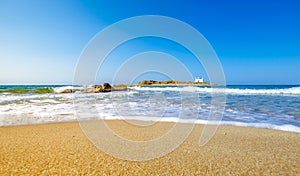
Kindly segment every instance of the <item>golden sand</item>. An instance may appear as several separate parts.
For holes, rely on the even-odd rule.
[[[196,125],[193,131],[180,147],[163,157],[146,161],[128,161],[115,158],[99,150],[89,141],[81,130],[78,123],[75,122],[71,123],[63,123],[23,126],[9,127],[0,127],[0,175],[9,175],[13,174],[52,175],[56,174],[63,175],[163,175],[201,175],[205,174],[214,175],[236,174],[243,175],[300,175],[300,134],[273,130],[241,127],[235,127],[223,126],[219,127],[216,134],[212,140],[202,148],[198,146],[200,133],[203,129],[203,125]],[[167,131],[172,127],[173,123],[159,123],[149,128],[130,127],[121,121],[108,121],[108,126],[118,134],[132,140],[147,140],[155,138],[161,135]]]

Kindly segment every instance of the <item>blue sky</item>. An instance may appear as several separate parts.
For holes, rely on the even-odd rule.
[[[251,0],[196,1],[189,0],[181,1],[158,0],[94,1],[59,0],[46,1],[42,0],[0,0],[0,84],[71,84],[75,67],[78,59],[85,46],[97,33],[109,25],[126,18],[141,15],[160,15],[172,17],[188,23],[204,35],[216,52],[224,69],[227,84],[300,84],[300,10],[300,2],[296,0],[281,0],[267,1]],[[128,48],[136,48],[143,41],[150,50],[169,51],[182,57],[186,56],[181,60],[195,76],[203,76],[208,79],[201,66],[195,66],[189,54],[175,45],[168,45],[166,41],[161,41],[147,38],[141,41],[132,41]],[[116,69],[122,60],[116,61],[112,60],[106,63],[106,70]],[[122,46],[119,51],[111,54],[120,57],[130,57],[134,52],[122,53]],[[100,70],[97,82],[109,81],[109,75],[105,76]],[[153,75],[153,79],[164,79],[159,76]],[[136,53],[146,50],[137,48]],[[163,46],[173,46],[168,48]],[[146,74],[145,78],[150,77]]]

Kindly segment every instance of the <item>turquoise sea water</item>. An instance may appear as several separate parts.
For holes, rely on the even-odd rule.
[[[194,94],[182,94],[182,87],[132,87],[127,91],[121,91],[108,93],[90,94],[77,92],[73,94],[61,94],[55,93],[59,89],[70,88],[70,86],[64,85],[2,85],[0,88],[0,126],[29,124],[68,121],[72,121],[86,119],[111,119],[128,118],[132,117],[143,120],[161,119],[165,121],[175,121],[180,118],[186,120],[195,119],[194,123],[205,123],[211,111],[215,107],[212,103],[212,96],[220,94],[225,95],[224,112],[220,110],[223,115],[221,124],[227,125],[250,126],[300,132],[300,85],[262,85],[264,86],[238,85],[227,86],[224,88],[196,87]],[[81,118],[74,114],[84,114]],[[76,86],[78,90],[81,86]]]

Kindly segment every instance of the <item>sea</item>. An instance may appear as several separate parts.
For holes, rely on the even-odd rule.
[[[126,91],[115,91],[107,93],[84,93],[79,91],[89,86],[55,85],[0,85],[0,126],[9,126],[63,122],[102,119],[123,119],[121,120],[131,119],[151,121],[162,121],[207,124],[211,119],[221,125],[246,126],[260,128],[267,128],[300,133],[300,85],[229,85],[225,87],[201,87],[151,86],[135,86],[131,87]],[[60,93],[66,89],[75,89],[74,93]],[[211,117],[215,114],[218,114],[216,118]]]

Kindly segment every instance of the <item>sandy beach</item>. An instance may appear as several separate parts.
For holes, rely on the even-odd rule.
[[[198,147],[199,137],[203,129],[203,125],[196,125],[193,131],[180,147],[163,157],[146,161],[128,161],[115,158],[106,154],[98,149],[86,138],[77,122],[72,122],[68,123],[60,123],[24,126],[4,127],[0,127],[0,175],[13,175],[28,174],[37,175],[70,174],[75,175],[79,174],[84,175],[201,175],[205,174],[214,175],[228,174],[251,175],[300,175],[300,134],[273,130],[243,127],[221,126],[214,137],[208,144],[203,147]],[[171,127],[174,123],[157,123],[153,127],[140,129],[127,127],[123,121],[107,121],[108,126],[121,136],[133,140],[148,140],[161,135]]]

